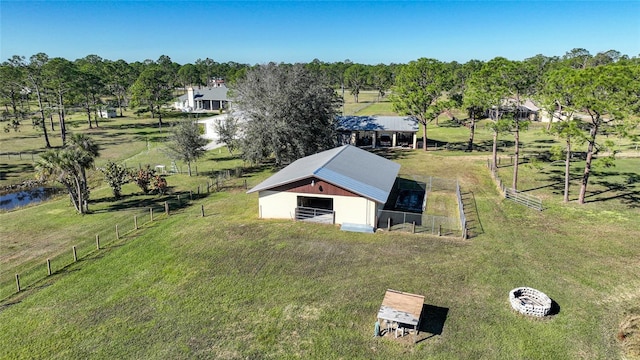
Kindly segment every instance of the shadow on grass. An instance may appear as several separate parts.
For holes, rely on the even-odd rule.
[[[390,160],[394,161],[407,158],[413,150],[409,148],[405,149],[395,148],[379,148],[369,149],[365,148],[364,150],[366,150],[372,153]]]
[[[417,340],[416,343],[424,341],[438,335],[442,335],[443,329],[449,313],[449,308],[426,304],[423,304],[423,306],[418,330],[422,333],[428,333],[432,335]]]
[[[555,300],[551,299],[551,308],[548,314],[548,316],[551,316],[559,314],[561,309],[560,306]]]
[[[118,202],[99,210],[91,211],[93,213],[102,213],[116,211],[129,210],[135,208],[153,208],[154,212],[159,211],[165,211],[165,201],[171,211],[180,210],[191,206],[191,201],[202,199],[207,197],[210,193],[203,192],[199,193],[191,191],[183,191],[179,192],[174,192],[162,195],[148,195],[148,198],[140,198],[141,194],[134,194],[121,197]],[[102,198],[101,201],[91,201],[94,202],[110,202],[114,198]]]
[[[0,180],[7,180],[13,178],[19,178],[20,173],[29,173],[34,171],[33,164],[28,163],[12,164],[8,164],[2,163],[4,164],[0,164]]]
[[[590,185],[596,185],[602,187],[602,189],[590,192],[585,196],[586,200],[585,203],[605,202],[610,200],[619,199],[622,204],[626,205],[630,208],[640,208],[640,178],[637,173],[621,172],[608,172],[594,172],[594,178],[607,177],[607,179],[593,180]],[[620,176],[625,179],[616,182],[608,179],[613,176]]]

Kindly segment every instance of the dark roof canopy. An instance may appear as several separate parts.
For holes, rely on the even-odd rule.
[[[402,132],[418,132],[418,122],[413,116],[339,116],[337,119],[338,124],[337,126],[338,130],[351,131],[379,131]]]

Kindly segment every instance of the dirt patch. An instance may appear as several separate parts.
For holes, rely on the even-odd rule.
[[[631,359],[640,359],[640,314],[631,314],[626,316],[620,325],[620,329],[617,335],[618,340],[622,345],[625,355]]]

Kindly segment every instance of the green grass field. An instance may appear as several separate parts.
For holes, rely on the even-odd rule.
[[[199,176],[170,175],[167,180],[173,191],[168,197],[144,196],[130,184],[124,190],[125,199],[114,201],[109,190],[95,175],[88,216],[75,215],[66,197],[0,215],[0,359],[137,358],[214,358],[218,359],[267,358],[364,359],[390,357],[416,359],[599,359],[634,358],[640,355],[640,277],[637,270],[640,265],[640,187],[638,158],[619,159],[614,168],[595,168],[586,205],[562,204],[562,164],[543,163],[521,164],[520,189],[543,198],[546,209],[540,213],[502,199],[486,167],[487,151],[470,153],[444,148],[434,151],[388,150],[385,155],[401,164],[400,177],[419,175],[460,180],[473,236],[470,240],[395,232],[371,234],[346,233],[333,226],[257,219],[257,195],[245,193],[243,184],[254,185],[273,173],[269,167],[251,168],[224,150],[211,152],[198,162]],[[99,135],[104,157],[123,161],[129,166],[168,163],[161,142],[166,133],[155,127],[152,119],[119,118],[105,124]],[[411,339],[372,338],[373,322],[387,288],[425,295],[426,314],[417,345]],[[510,310],[508,291],[521,285],[541,289],[557,303],[556,314],[544,320],[531,320]],[[222,191],[205,194],[202,187],[215,171],[244,167],[244,177],[227,180]],[[41,150],[37,135],[24,128],[19,141],[0,133],[2,153],[21,143],[19,151]],[[554,141],[533,128],[522,135],[526,154],[546,150]],[[465,142],[467,128],[441,126],[428,129],[433,136],[444,143]],[[23,292],[15,294],[15,275],[36,267],[44,279],[34,283],[25,277]],[[511,175],[509,137],[505,138],[499,175],[508,183]],[[3,182],[32,176],[19,160]],[[572,200],[576,199],[582,163],[576,160],[573,167]],[[45,259],[55,256],[54,275],[46,278]],[[450,200],[436,196],[434,206],[450,211]],[[69,247],[80,244],[80,261],[73,264]],[[478,143],[490,139],[488,132],[478,127]],[[189,201],[187,193],[200,186],[203,193]],[[171,216],[162,215],[164,201],[171,202]],[[116,241],[113,227],[119,223],[122,236]],[[95,234],[102,238],[102,249],[95,250]],[[132,216],[140,218],[140,229],[134,231]],[[158,214],[152,223],[148,216],[149,206]]]

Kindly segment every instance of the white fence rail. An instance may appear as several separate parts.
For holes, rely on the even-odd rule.
[[[314,208],[304,207],[297,207],[295,210],[295,219],[299,221],[304,221],[320,223],[333,224],[335,220],[335,215],[334,211],[330,210]]]
[[[511,188],[505,188],[504,191],[505,198],[534,209],[541,211],[543,210],[542,201],[541,199],[534,196],[523,193]]]

